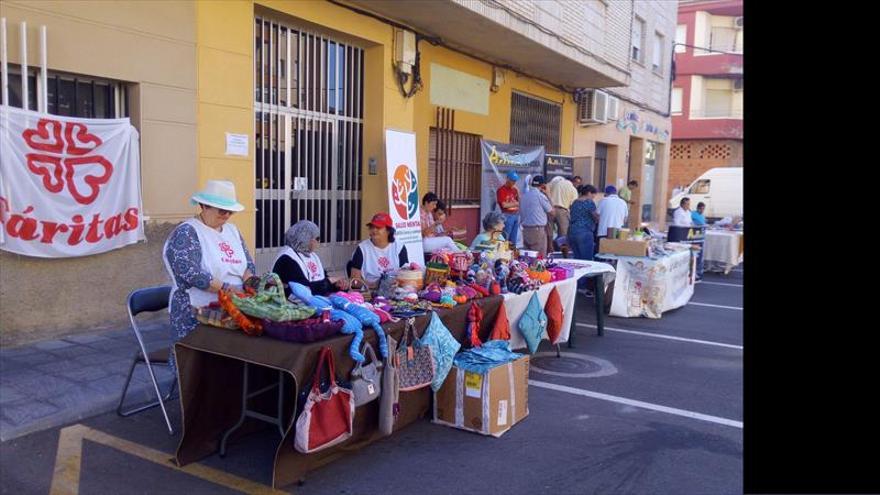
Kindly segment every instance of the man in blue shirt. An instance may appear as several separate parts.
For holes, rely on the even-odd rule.
[[[691,212],[691,216],[694,226],[701,226],[706,225],[706,220],[703,214],[706,204],[700,201],[697,206],[696,211]]]
[[[546,232],[547,220],[553,216],[553,208],[546,192],[546,182],[543,176],[538,175],[532,178],[530,189],[522,195],[520,203],[520,214],[523,231],[523,241],[524,249],[536,251],[542,256],[546,256],[548,247],[548,240]]]

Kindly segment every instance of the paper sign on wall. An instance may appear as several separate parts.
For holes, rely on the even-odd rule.
[[[235,134],[226,132],[226,155],[237,156],[248,156],[248,135],[244,134]]]

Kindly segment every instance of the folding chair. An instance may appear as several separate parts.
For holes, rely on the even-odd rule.
[[[169,400],[177,385],[177,376],[173,379],[167,395],[162,396],[153,368],[156,365],[170,366],[170,347],[163,348],[148,352],[135,318],[139,313],[160,311],[168,307],[171,286],[158,286],[134,290],[130,293],[127,302],[128,311],[132,329],[138,342],[139,348],[134,357],[124,386],[117,410],[118,416],[127,417],[159,405],[161,409],[170,435],[175,433],[165,407],[165,401]],[[123,405],[135,369],[138,364],[145,364],[158,400],[123,412]]]

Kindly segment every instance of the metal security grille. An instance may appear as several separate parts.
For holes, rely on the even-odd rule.
[[[302,219],[312,220],[320,227],[322,247],[319,252],[327,270],[337,270],[343,268],[360,236],[361,200],[361,175],[363,128],[363,49],[325,36],[282,24],[271,19],[257,16],[255,20],[255,127],[256,262],[259,271],[269,270],[279,249],[284,246],[284,233],[289,226]]]
[[[429,141],[429,188],[448,204],[479,204],[481,184],[481,162],[480,135],[454,132],[454,110],[437,108],[437,127],[430,128]]]
[[[558,154],[560,147],[561,105],[519,93],[513,91],[511,103],[510,144],[529,146],[544,145],[546,153]]]

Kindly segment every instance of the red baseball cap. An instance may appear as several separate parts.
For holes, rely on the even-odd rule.
[[[393,228],[393,222],[391,216],[387,213],[381,212],[374,215],[371,220],[367,225],[372,226],[379,228],[385,227],[388,228]]]

